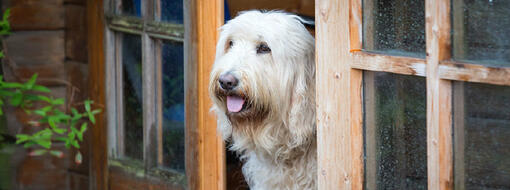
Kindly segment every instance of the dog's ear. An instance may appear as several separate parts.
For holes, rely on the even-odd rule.
[[[295,79],[289,113],[289,129],[292,136],[292,141],[291,141],[294,145],[298,145],[306,143],[314,139],[315,131],[315,85],[315,69],[313,59],[314,58],[308,57],[309,63],[304,67],[304,71],[299,73],[298,74]]]

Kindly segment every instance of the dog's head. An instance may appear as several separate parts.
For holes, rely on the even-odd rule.
[[[219,116],[229,120],[228,124],[237,125],[247,122],[262,122],[266,120],[280,120],[284,122],[288,120],[294,105],[298,105],[309,96],[314,96],[314,92],[308,93],[314,86],[314,75],[315,71],[314,58],[314,39],[305,28],[301,19],[297,16],[281,12],[270,12],[248,11],[241,14],[221,27],[221,32],[216,49],[216,59],[210,77],[209,91],[214,104],[213,108]]]

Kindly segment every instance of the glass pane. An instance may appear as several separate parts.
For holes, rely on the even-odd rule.
[[[491,66],[503,66],[510,67],[510,0],[454,0],[452,13],[453,21],[453,57],[458,60],[470,61]]]
[[[399,55],[419,57],[425,57],[425,10],[424,8],[425,0],[363,0],[363,49],[368,51],[381,52],[394,55]]]
[[[364,71],[364,126],[365,176],[364,185],[368,190],[385,189],[415,189],[413,190],[427,189],[426,112],[426,82],[425,78],[413,76],[400,75],[381,72],[374,72]]]
[[[141,39],[140,37],[135,35],[123,34],[122,41],[122,50],[123,94],[123,110],[125,137],[124,135],[125,149],[125,155],[131,158],[139,159],[143,159],[143,108],[142,85],[142,74]]]
[[[122,14],[125,15],[141,17],[141,0],[122,0],[121,9]]]
[[[184,108],[184,75],[183,44],[181,43],[164,42],[162,48],[162,79],[163,123],[163,165],[183,173],[185,170],[185,164],[184,155],[185,157],[184,138],[185,117]]]
[[[454,153],[455,189],[510,189],[510,87],[473,83],[469,83],[457,82],[454,87]]]
[[[163,21],[167,21],[169,22],[182,24],[183,22],[183,0],[160,0],[161,10],[161,20]]]

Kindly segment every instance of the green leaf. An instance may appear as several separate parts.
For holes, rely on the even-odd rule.
[[[4,88],[23,88],[24,86],[24,85],[20,83],[10,82],[4,82],[3,85]]]
[[[17,141],[16,139],[16,144],[19,144],[25,142],[30,139],[31,136],[24,134],[18,134],[16,135]]]
[[[52,155],[59,158],[62,158],[64,154],[63,153],[62,151],[55,150],[51,150],[50,153]]]
[[[44,86],[38,85],[34,85],[32,89],[33,90],[35,91],[48,93],[52,91],[48,88]]]
[[[81,152],[78,151],[76,155],[75,156],[75,163],[77,164],[81,164],[82,162],[82,156]]]
[[[43,101],[50,103],[51,101],[51,99],[49,97],[41,95],[38,95],[38,98]]]
[[[25,84],[26,85],[24,85],[27,90],[31,90],[35,83],[38,75],[36,72]]]
[[[17,92],[12,96],[11,101],[10,100],[11,105],[15,106],[19,106],[22,102],[23,98],[23,94],[19,91]]]
[[[85,108],[86,112],[90,112],[91,110],[91,105],[92,101],[90,100],[85,100],[84,103]]]
[[[37,139],[39,140],[34,140],[35,142],[36,143],[41,146],[47,149],[51,148],[51,139]]]
[[[91,121],[91,123],[95,124],[95,119],[94,115],[90,112],[88,112],[88,116],[90,121]]]
[[[44,149],[37,149],[29,153],[30,156],[39,156],[44,154],[48,151]]]
[[[54,99],[51,103],[51,104],[56,105],[61,105],[65,103],[65,100],[62,98],[56,98],[58,99]]]
[[[100,109],[95,109],[97,110],[93,110],[91,113],[94,115],[99,114],[97,113],[101,113],[102,110]]]
[[[74,140],[73,139],[71,143],[75,148],[79,149],[80,147],[79,143],[77,142],[79,141]]]
[[[9,97],[14,95],[15,93],[11,91],[5,90],[0,90],[0,96],[5,97]]]
[[[81,126],[80,131],[82,133],[86,131],[87,129],[87,123],[83,123]]]
[[[58,137],[54,140],[65,142],[69,141],[68,140],[68,138],[62,137]]]
[[[35,110],[33,111],[34,113],[39,115],[42,116],[46,116],[46,111],[45,111],[41,109],[39,110]]]

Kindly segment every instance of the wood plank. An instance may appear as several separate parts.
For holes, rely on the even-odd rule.
[[[456,80],[460,81],[475,82],[510,86],[510,68],[505,68],[491,67],[480,65],[451,61],[442,61],[439,67],[439,77],[443,79]]]
[[[186,167],[189,189],[225,189],[225,148],[222,140],[216,129],[216,119],[209,111],[212,104],[208,94],[209,74],[214,62],[216,41],[219,35],[219,28],[223,23],[223,0],[193,0],[185,2],[184,7],[185,12],[184,21],[187,33],[184,44],[185,54],[185,97],[198,97],[196,98],[185,98],[186,110]]]
[[[83,62],[87,62],[87,48],[82,48],[87,45],[86,7],[79,5],[65,5],[65,13],[66,17],[65,22],[65,43],[66,59]]]
[[[143,128],[144,132],[143,137],[143,144],[144,146],[143,151],[144,165],[147,170],[157,166],[157,148],[158,150],[157,141],[157,137],[156,108],[156,82],[155,80],[156,66],[154,58],[154,46],[153,42],[147,34],[142,34],[142,74],[142,78],[143,86],[142,84],[143,94],[143,123],[144,121]]]
[[[17,3],[13,6],[10,6],[11,12],[10,20],[11,26],[13,31],[24,30],[54,30],[63,29],[65,25],[64,8],[63,3],[49,4],[42,2],[32,2],[28,3]]]
[[[350,63],[353,68],[365,70],[374,71],[388,72],[406,75],[426,76],[426,62],[424,59],[408,57],[396,56],[391,56],[373,53],[363,52],[353,52],[353,61]]]
[[[317,114],[318,162],[318,189],[361,189],[362,170],[360,171],[362,161],[359,153],[363,151],[358,149],[362,143],[361,126],[361,71],[351,69],[350,64],[352,60],[349,52],[350,48],[349,19],[349,0],[338,0],[334,1],[318,0],[316,4],[316,58]]]
[[[425,4],[426,10],[426,26],[427,78],[427,145],[428,189],[437,189],[448,190],[453,188],[453,177],[452,140],[451,97],[451,81],[441,80],[439,76],[439,62],[445,60],[450,59],[450,34],[450,0],[426,0]]]
[[[114,32],[106,28],[105,29],[105,47],[110,47],[105,50],[105,64],[106,74],[105,78],[106,86],[110,87],[106,89],[106,107],[105,111],[107,115],[107,146],[108,156],[113,158],[118,155],[118,151],[117,120],[117,114],[118,114],[116,98],[117,94],[116,65],[116,55],[117,49],[113,47],[115,47],[115,37]]]
[[[103,0],[87,0],[87,19],[88,49],[89,73],[90,73],[88,82],[89,86],[89,96],[97,105],[106,105],[105,98],[105,90],[106,86],[105,75],[105,37]],[[91,150],[90,154],[89,185],[90,189],[99,190],[104,190],[108,189],[108,167],[107,128],[105,114],[106,110],[97,115],[95,126],[90,128],[90,134],[92,139],[90,144]]]
[[[59,64],[63,65],[65,56],[64,41],[64,31],[34,31],[30,32],[25,31],[21,32],[15,32],[5,39],[5,45],[6,49],[4,53],[8,56],[12,63],[19,66],[32,65]]]

